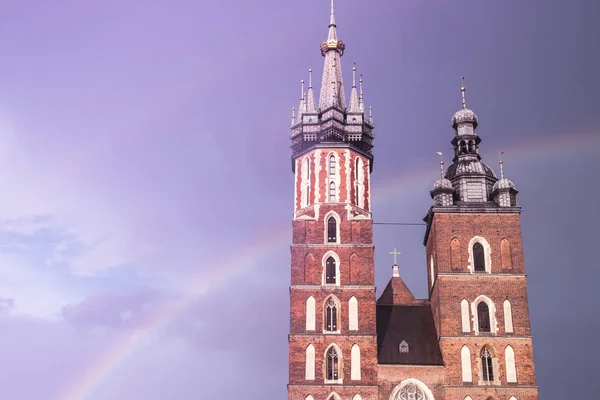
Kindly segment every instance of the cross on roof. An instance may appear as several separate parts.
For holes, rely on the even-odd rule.
[[[396,260],[397,255],[398,255],[402,254],[396,250],[396,249],[395,247],[393,252],[390,252],[390,255],[393,255],[394,259],[394,265],[397,265],[397,258]]]

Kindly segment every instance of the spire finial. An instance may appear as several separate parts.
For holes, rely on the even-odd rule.
[[[304,100],[305,96],[304,98],[304,82],[305,82],[302,78],[301,83],[301,100]]]
[[[356,85],[356,62],[353,62],[353,86],[355,89]]]
[[[462,103],[462,108],[465,109],[466,107],[465,91],[466,91],[464,84],[464,77],[461,77],[461,85]]]
[[[292,110],[292,118],[291,125],[293,126],[295,123],[296,116],[295,115],[295,108],[293,105]]]
[[[501,179],[505,179],[504,178],[503,160],[502,159],[503,151],[501,151],[499,152],[499,156],[500,160],[499,161],[501,173]]]
[[[441,152],[437,152],[437,153],[440,157],[440,163],[441,175],[441,179],[444,179],[444,168],[443,153]]]
[[[309,88],[312,88],[312,65],[313,64],[309,63],[310,67],[309,68]]]
[[[334,0],[331,0],[331,4],[330,21],[330,26],[334,26],[336,25],[335,21],[334,8]]]
[[[369,119],[372,120],[372,112],[373,108],[371,105],[369,108]]]

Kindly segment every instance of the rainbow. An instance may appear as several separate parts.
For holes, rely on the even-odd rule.
[[[257,245],[250,247],[237,258],[214,266],[206,273],[200,275],[189,283],[184,297],[161,308],[149,316],[137,330],[138,334],[157,332],[198,300],[230,279],[258,266],[276,252],[284,249],[291,242],[291,234],[288,226]],[[124,339],[116,341],[104,354],[85,369],[73,382],[58,399],[64,400],[82,400],[91,394],[127,360],[133,356],[138,348],[135,334]],[[526,142],[505,151],[505,160],[510,162],[529,161],[533,158],[552,156],[560,152],[579,153],[586,150],[598,151],[600,147],[600,134],[581,134],[567,136],[553,137],[544,141],[537,139]],[[375,203],[382,203],[408,193],[412,190],[421,189],[425,182],[437,179],[438,169],[433,152],[431,165],[417,169],[417,173],[411,170],[398,177],[388,177],[372,187]]]

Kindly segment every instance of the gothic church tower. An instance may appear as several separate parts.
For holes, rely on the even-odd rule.
[[[375,313],[376,309],[370,193],[370,174],[373,163],[372,147],[374,125],[371,117],[366,117],[361,82],[360,93],[356,86],[356,68],[353,69],[353,82],[348,106],[345,97],[341,60],[346,46],[338,37],[332,0],[328,37],[320,49],[325,59],[318,108],[312,86],[312,69],[309,76],[308,93],[304,93],[304,84],[298,113],[292,118],[292,169],[295,175],[295,187],[290,298],[289,373],[288,400],[308,400],[377,399],[377,347]]]
[[[482,162],[479,153],[481,140],[476,131],[479,122],[475,113],[466,107],[464,84],[461,88],[463,99],[462,108],[452,117],[454,158],[444,177],[436,182],[431,193],[434,202],[425,219],[427,226],[425,241],[428,267],[430,302],[445,366],[444,381],[444,398],[449,400],[480,399],[533,400],[539,398],[535,377],[520,224],[520,208],[516,202],[517,192],[513,183],[504,177],[503,167],[501,162],[501,179],[497,178],[493,170]]]
[[[429,292],[429,299],[416,299],[402,279],[396,264],[390,281],[377,300],[375,291],[373,229],[370,195],[370,176],[373,166],[374,125],[371,115],[366,116],[361,79],[357,88],[355,66],[348,104],[345,96],[341,60],[346,46],[338,37],[332,0],[328,37],[321,47],[324,63],[318,106],[312,84],[312,70],[309,70],[308,92],[304,92],[304,81],[297,115],[293,113],[291,128],[292,169],[295,177],[294,213],[292,223],[288,400],[539,400],[536,386],[520,226],[520,209],[514,184],[505,178],[501,163],[501,179],[482,161],[479,152],[478,118],[467,106],[462,85],[463,107],[452,117],[454,161],[430,191],[434,202],[427,214],[425,239]]]

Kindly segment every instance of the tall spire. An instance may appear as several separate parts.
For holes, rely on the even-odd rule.
[[[334,7],[334,2],[331,0],[331,5],[329,31],[327,40],[321,44],[321,54],[325,57],[320,96],[319,103],[319,109],[324,110],[333,106],[343,110],[346,110],[346,104],[341,67],[341,60],[345,47],[342,41],[338,40],[335,20]]]
[[[313,67],[309,68],[309,85],[307,97],[306,102],[306,112],[309,113],[317,113],[317,110],[314,97],[314,92],[312,84],[312,68]]]
[[[302,116],[306,111],[306,95],[304,91],[304,80],[301,80],[301,96],[299,108],[298,107],[297,121],[302,121]]]
[[[356,84],[356,64],[354,61],[353,70],[353,85],[351,90],[350,99],[349,112],[352,113],[359,113],[361,112],[360,105]]]
[[[504,172],[502,156],[503,155],[503,151],[500,151],[499,154],[499,160],[501,175],[501,179],[504,179]]]
[[[363,77],[361,72],[360,77],[359,83],[360,87],[360,94],[359,101],[360,109],[363,113],[365,110],[364,104],[363,89]]]

